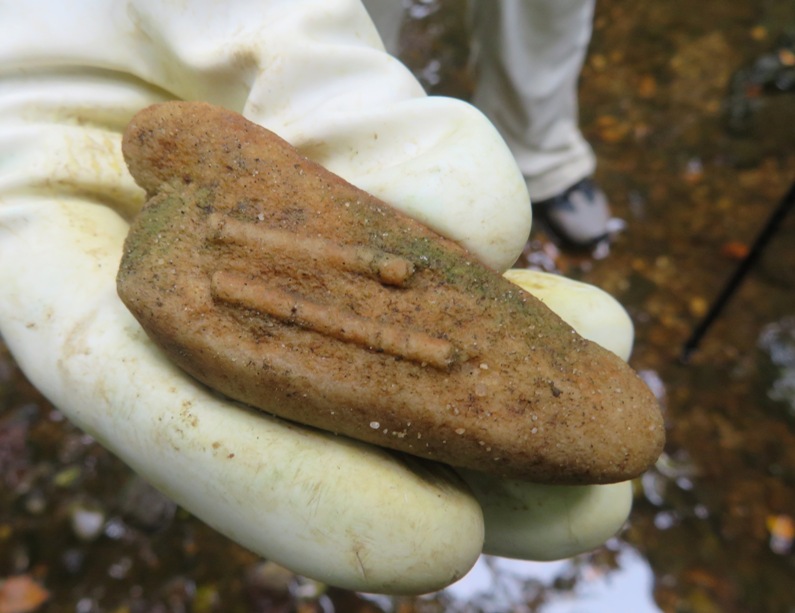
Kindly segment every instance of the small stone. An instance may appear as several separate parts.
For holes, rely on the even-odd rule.
[[[72,507],[70,515],[71,526],[74,533],[80,540],[88,542],[95,540],[102,533],[104,526],[106,517],[104,511],[98,508],[92,508],[89,506],[78,503]]]

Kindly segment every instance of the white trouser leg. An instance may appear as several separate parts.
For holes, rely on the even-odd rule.
[[[361,0],[374,23],[384,44],[386,50],[392,55],[396,55],[398,51],[400,30],[405,11],[402,0]]]
[[[475,2],[473,26],[479,48],[477,85],[474,102],[495,124],[509,145],[527,181],[531,198],[537,201],[556,195],[595,171],[595,156],[578,128],[577,82],[591,34],[594,0],[481,0]]]
[[[594,0],[473,0],[472,24],[477,48],[477,82],[473,101],[494,123],[511,149],[526,180],[532,199],[538,201],[557,194],[595,171],[595,155],[578,128],[577,84],[591,34]],[[405,10],[401,0],[362,0],[389,52],[397,54],[400,29]]]

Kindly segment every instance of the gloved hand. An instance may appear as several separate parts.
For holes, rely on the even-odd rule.
[[[142,204],[143,194],[129,176],[121,158],[120,135],[131,116],[143,106],[169,99],[202,99],[234,109],[277,133],[319,163],[460,243],[493,268],[503,271],[516,259],[529,233],[531,214],[523,180],[495,129],[474,109],[460,101],[428,98],[404,67],[385,54],[364,9],[355,0],[236,0],[231,2],[140,0],[121,3],[102,0],[1,2],[0,13],[0,332],[29,379],[64,413],[180,505],[241,544],[299,573],[333,585],[369,592],[417,593],[441,589],[467,572],[482,551],[529,559],[563,558],[598,545],[622,526],[630,508],[630,485],[554,487],[496,480],[468,471],[462,479],[446,466],[406,461],[377,448],[306,429],[248,409],[214,395],[164,360],[117,297],[114,280],[128,223]],[[632,339],[631,324],[621,308],[597,289],[526,271],[517,281],[544,299],[585,336],[606,333],[599,341],[626,356]],[[599,314],[608,321],[587,321]]]

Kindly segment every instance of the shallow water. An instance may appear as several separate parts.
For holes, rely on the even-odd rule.
[[[598,3],[593,44],[581,80],[582,127],[600,159],[597,177],[624,226],[607,253],[573,254],[558,249],[538,227],[525,259],[535,266],[555,270],[603,287],[626,305],[636,324],[636,349],[631,361],[661,398],[669,430],[666,453],[656,467],[637,482],[634,511],[625,531],[599,551],[559,564],[516,564],[485,558],[471,575],[445,593],[418,599],[368,599],[294,578],[226,540],[149,490],[114,458],[73,427],[27,384],[4,348],[0,354],[0,579],[14,575],[44,587],[51,595],[40,611],[420,611],[563,611],[795,612],[793,540],[795,525],[795,213],[788,216],[686,366],[679,361],[680,350],[795,177],[795,95],[767,80],[758,61],[770,57],[780,33],[795,29],[795,8],[789,0],[643,3],[639,0],[602,0]],[[404,57],[432,91],[466,97],[471,86],[458,0],[416,2],[418,9],[404,31]]]

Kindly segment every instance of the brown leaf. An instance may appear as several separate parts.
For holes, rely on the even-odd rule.
[[[722,256],[728,259],[738,261],[743,259],[748,255],[749,247],[744,243],[737,241],[730,241],[722,245],[720,251]]]
[[[651,75],[645,75],[641,77],[637,90],[639,97],[646,99],[650,99],[656,96],[658,88],[656,79]]]
[[[50,595],[48,591],[43,588],[26,574],[10,577],[0,583],[0,613],[28,613],[34,611],[42,604],[48,600]]]

